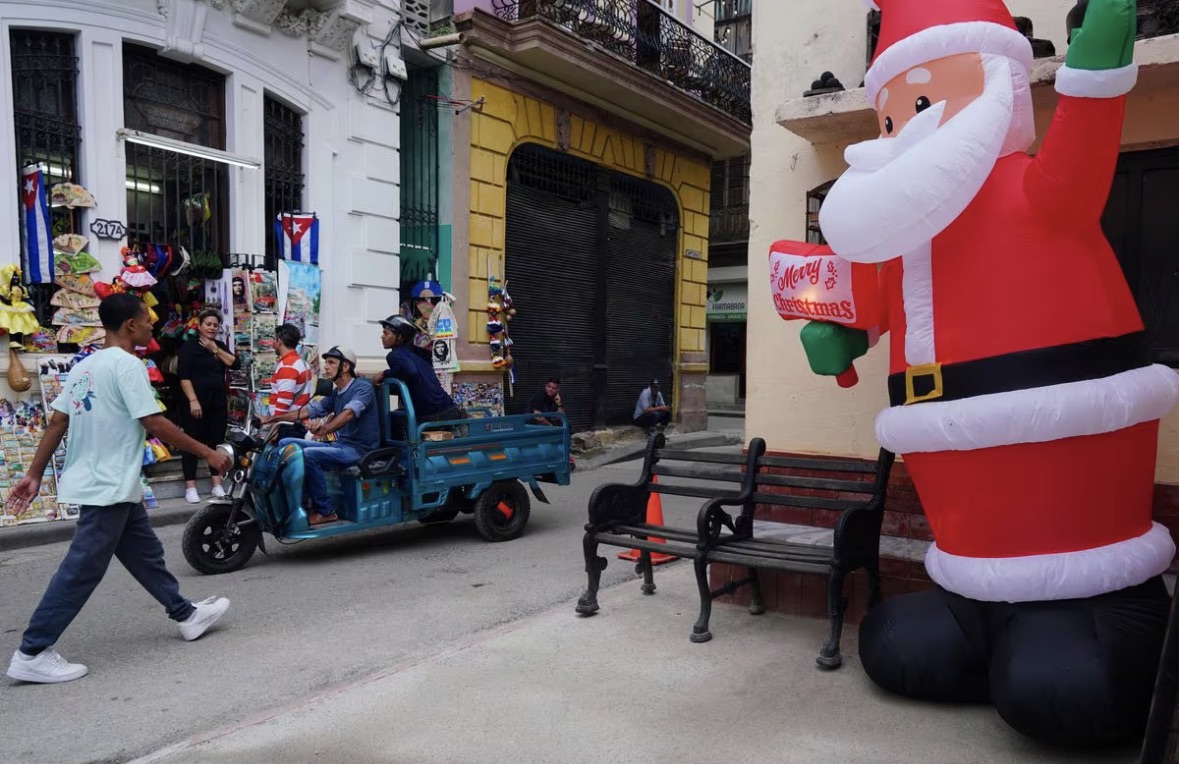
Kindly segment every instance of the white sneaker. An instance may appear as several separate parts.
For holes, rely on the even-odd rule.
[[[228,599],[221,597],[211,597],[200,602],[194,603],[196,609],[190,617],[178,624],[183,638],[187,641],[194,641],[202,635],[224,615],[228,608],[230,603]]]
[[[22,681],[36,683],[61,683],[78,679],[89,673],[86,665],[70,663],[52,648],[47,648],[35,656],[29,656],[18,650],[13,654],[7,674],[10,678]]]
[[[211,495],[215,498],[225,498],[227,494],[222,485],[215,485],[211,491]]]
[[[185,492],[185,498],[188,503],[195,504],[202,502],[196,488],[187,488]]]

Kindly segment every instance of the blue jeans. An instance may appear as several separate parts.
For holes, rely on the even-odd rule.
[[[351,447],[334,443],[323,443],[295,438],[285,438],[278,443],[281,449],[291,444],[299,445],[302,449],[304,462],[304,483],[311,509],[323,515],[329,515],[335,511],[331,505],[324,470],[342,468],[358,464],[362,455]]]
[[[178,582],[165,566],[163,546],[151,526],[143,503],[123,503],[110,506],[82,506],[70,547],[32,616],[22,639],[21,651],[28,655],[36,655],[54,644],[80,611],[109,568],[112,557],[116,557],[139,583],[166,608],[169,619],[182,622],[194,612],[194,605],[180,594]]]

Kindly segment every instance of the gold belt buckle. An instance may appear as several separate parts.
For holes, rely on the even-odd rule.
[[[932,400],[942,397],[943,393],[943,382],[941,364],[936,363],[908,367],[905,372],[905,388],[906,394],[905,405]],[[933,377],[934,388],[931,392],[921,395],[915,394],[914,383],[915,378]]]

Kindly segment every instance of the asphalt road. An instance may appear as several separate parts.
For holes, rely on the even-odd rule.
[[[637,462],[576,474],[571,487],[544,487],[553,505],[535,503],[527,533],[513,542],[489,544],[481,540],[467,515],[444,527],[416,526],[278,548],[271,539],[269,558],[259,553],[243,571],[207,578],[190,569],[179,552],[183,525],[160,529],[169,565],[192,600],[220,593],[233,601],[223,624],[196,642],[186,644],[161,609],[117,563],[57,647],[68,659],[89,665],[89,676],[64,685],[27,685],[0,678],[0,760],[8,763],[67,764],[127,761],[185,737],[281,706],[326,688],[432,652],[482,631],[520,619],[576,597],[585,584],[580,542],[588,497],[600,482],[632,481],[637,475]],[[68,546],[62,543],[0,553],[0,626],[6,651],[15,650],[30,614]],[[699,505],[698,500],[664,497],[665,520],[691,525]],[[611,549],[603,586],[634,576],[633,566],[616,559]],[[461,713],[461,709],[438,708],[438,714]]]

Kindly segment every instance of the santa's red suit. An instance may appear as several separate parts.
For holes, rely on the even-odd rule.
[[[1021,601],[1088,597],[1138,584],[1167,570],[1176,551],[1167,529],[1151,520],[1159,418],[1172,408],[1179,390],[1179,377],[1169,368],[1148,363],[1141,319],[1116,257],[1103,235],[1099,223],[1118,153],[1125,98],[1079,98],[1064,95],[1041,151],[1033,158],[1022,152],[1001,157],[974,202],[927,247],[883,265],[882,282],[890,307],[890,393],[893,405],[877,418],[877,436],[884,447],[904,455],[936,540],[925,561],[931,578],[949,590],[983,601]]]
[[[857,203],[850,191],[828,212],[840,189],[838,181],[819,215],[834,252],[858,262],[883,262],[880,277],[886,312],[879,323],[890,332],[890,407],[877,416],[876,431],[882,446],[903,456],[935,536],[925,564],[939,590],[888,600],[868,614],[861,629],[861,659],[870,676],[887,689],[934,700],[992,701],[1012,726],[1043,740],[1097,743],[1120,739],[1142,729],[1167,611],[1161,577],[1176,555],[1170,533],[1151,518],[1159,420],[1179,399],[1179,375],[1150,361],[1138,309],[1100,223],[1117,161],[1126,94],[1137,80],[1135,66],[1094,71],[1065,67],[1057,73],[1058,109],[1041,148],[1033,158],[1025,151],[1035,137],[1026,74],[1032,63],[1031,47],[1000,0],[880,0],[883,15],[878,51],[865,81],[870,103],[887,103],[886,83],[928,62],[966,52],[1009,60],[1014,87],[1010,133],[974,197],[955,215],[935,224],[917,247],[913,236],[893,238],[883,217],[887,204]],[[894,189],[900,203],[923,192],[917,185]],[[859,220],[840,230],[854,215],[881,222],[879,234]]]

